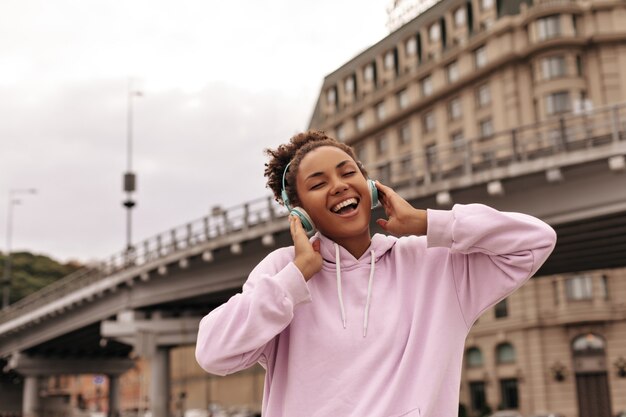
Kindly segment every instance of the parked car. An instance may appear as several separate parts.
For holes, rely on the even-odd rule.
[[[532,414],[532,416],[530,417],[564,417],[563,415],[559,413],[545,412],[540,412],[542,413],[538,413]]]
[[[500,410],[490,415],[489,417],[523,417],[523,415],[516,410]]]
[[[198,409],[189,409],[184,412],[184,417],[210,417],[209,411],[208,410]]]

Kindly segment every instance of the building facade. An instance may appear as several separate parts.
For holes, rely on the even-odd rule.
[[[353,146],[372,176],[395,183],[409,175],[414,181],[428,182],[432,167],[457,151],[471,147],[474,163],[492,163],[505,157],[500,149],[509,138],[500,132],[557,119],[562,115],[626,101],[626,73],[619,68],[626,68],[626,6],[623,1],[593,0],[442,0],[326,77],[310,122],[310,128],[321,129]],[[412,167],[409,154],[421,154],[424,162]]]

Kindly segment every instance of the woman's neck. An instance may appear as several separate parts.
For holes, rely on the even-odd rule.
[[[338,238],[332,237],[331,239],[336,243],[346,249],[355,259],[359,259],[365,252],[369,247],[371,243],[371,240],[369,228],[366,231],[359,235],[346,238]]]

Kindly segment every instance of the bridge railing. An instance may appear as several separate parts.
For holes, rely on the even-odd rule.
[[[199,219],[158,234],[138,243],[131,251],[125,250],[112,255],[99,264],[83,268],[65,277],[18,301],[0,312],[0,323],[6,322],[23,314],[101,280],[115,273],[140,266],[194,246],[231,234],[248,230],[286,216],[287,211],[270,197],[256,199],[227,209],[214,208],[210,214]]]
[[[391,158],[384,162],[368,166],[370,176],[395,187],[412,186],[426,186],[450,179],[468,176],[517,163],[550,157],[576,151],[609,146],[626,140],[626,103],[594,109],[590,111],[563,114],[544,121],[470,139],[459,138]],[[134,268],[206,242],[251,229],[259,225],[266,224],[286,215],[286,210],[275,202],[272,197],[265,197],[226,209],[214,208],[212,213],[202,218],[158,234],[139,243],[130,251],[121,251],[106,259],[98,265],[84,268],[26,297],[0,312],[0,323],[6,322],[18,316],[123,270]]]

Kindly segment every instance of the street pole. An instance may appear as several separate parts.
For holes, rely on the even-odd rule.
[[[123,177],[123,191],[126,192],[126,199],[123,204],[127,211],[126,216],[126,261],[128,262],[134,249],[132,242],[132,209],[136,204],[132,197],[132,193],[136,190],[136,175],[132,172],[133,130],[133,97],[141,97],[142,93],[133,89],[133,79],[129,78],[128,82],[127,101],[127,169]]]
[[[14,189],[9,191],[8,211],[7,220],[7,226],[6,230],[7,236],[7,241],[6,245],[7,251],[5,258],[5,261],[2,286],[3,284],[2,293],[2,310],[8,308],[10,301],[10,295],[12,276],[11,277],[12,261],[12,250],[11,246],[12,242],[13,214],[13,207],[20,204],[21,200],[12,197],[17,194],[36,194],[36,189]]]

